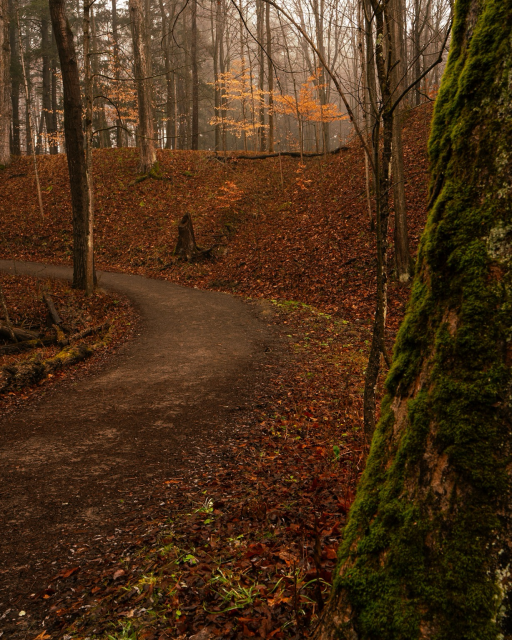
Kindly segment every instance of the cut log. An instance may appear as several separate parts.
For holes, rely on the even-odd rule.
[[[201,249],[196,243],[191,215],[187,213],[182,218],[178,226],[178,240],[173,255],[179,258],[184,259],[190,262],[200,258],[210,257],[212,249]]]
[[[56,325],[60,328],[62,321],[56,309],[53,301],[51,297],[48,293],[44,292],[42,296],[43,300],[46,304],[51,321],[50,325]]]
[[[0,322],[0,338],[5,339],[12,340],[12,333],[16,339],[21,341],[30,340],[37,340],[39,336],[38,333],[12,326],[10,327],[5,324]]]

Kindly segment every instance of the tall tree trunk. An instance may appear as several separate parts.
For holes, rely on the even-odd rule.
[[[176,133],[175,128],[175,97],[174,74],[172,67],[171,60],[172,56],[171,49],[172,35],[169,33],[170,25],[173,24],[175,11],[175,2],[171,2],[171,12],[168,20],[163,0],[159,0],[159,4],[161,16],[162,34],[162,45],[164,53],[165,72],[166,82],[166,105],[165,148],[174,150]]]
[[[10,69],[11,83],[12,123],[12,138],[11,136],[12,145],[11,150],[13,155],[17,156],[21,155],[21,146],[20,133],[21,129],[20,114],[20,94],[21,72],[21,66],[19,56],[19,43],[15,15],[14,0],[9,0],[9,14],[10,20],[9,29],[9,33],[11,56],[11,65]]]
[[[220,88],[219,65],[219,33],[221,26],[220,17],[222,6],[220,2],[217,2],[215,6],[216,10],[215,13],[211,10],[211,34],[213,46],[212,48],[213,58],[214,84],[214,110],[215,118],[218,118],[220,114]],[[220,138],[221,128],[219,122],[216,120],[214,127],[215,140],[214,145],[215,151],[218,151],[220,147]]]
[[[33,143],[33,125],[31,105],[31,96],[29,79],[30,75],[27,70],[24,60],[24,56],[22,52],[20,57],[25,93],[26,115],[27,153],[29,148],[33,158],[35,181],[41,220],[44,220],[44,211],[39,176],[37,159]],[[18,36],[20,42],[22,42],[22,35],[18,9],[16,8],[16,17]]]
[[[91,31],[93,18],[93,0],[83,0],[83,44],[84,70],[83,72],[84,78],[85,112],[84,127],[85,131],[84,142],[84,146],[86,170],[86,182],[88,190],[88,214],[89,224],[93,229],[94,209],[93,170],[93,159],[92,155],[93,147],[94,96],[94,82],[93,75],[94,57],[91,45],[93,40]]]
[[[73,286],[91,293],[94,287],[93,240],[93,223],[90,213],[88,179],[84,146],[84,136],[82,124],[82,108],[79,73],[72,31],[65,14],[65,0],[49,0],[51,18],[59,56],[63,82],[64,128],[73,214],[73,239],[74,243],[73,258]]]
[[[402,132],[403,125],[402,108],[399,104],[394,113],[393,128],[393,159],[392,164],[394,199],[395,222],[394,233],[394,249],[396,273],[399,282],[405,283],[409,281],[411,269],[411,260],[408,237],[403,149]],[[397,100],[401,95],[405,87],[404,82],[403,50],[402,41],[404,6],[402,0],[390,0],[389,5],[390,24],[392,91],[392,100]]]
[[[38,155],[42,154],[44,150],[43,147],[43,135],[45,122],[44,111],[41,111],[41,113],[37,130],[37,134],[36,153]]]
[[[11,148],[10,138],[12,109],[11,96],[10,61],[9,13],[8,8],[8,0],[0,0],[0,165],[7,166],[11,160]]]
[[[378,107],[377,106],[377,95],[375,65],[375,50],[373,28],[372,11],[371,0],[363,0],[364,21],[365,25],[366,61],[366,67],[367,75],[366,82],[367,96],[369,108],[369,116],[368,121],[369,129],[373,132],[377,116]]]
[[[35,125],[31,120],[31,102],[30,98],[32,93],[31,74],[29,53],[30,55],[30,39],[27,31],[25,46],[21,51],[22,60],[24,68],[23,72],[25,88],[25,128],[26,150],[26,155],[32,155],[34,150],[34,133],[33,129]],[[22,39],[20,25],[17,25],[20,44],[20,48],[22,45]]]
[[[327,59],[324,38],[324,20],[325,4],[324,0],[314,0],[312,4],[315,22],[316,39],[318,50],[323,59]],[[327,105],[327,96],[326,77],[325,70],[319,61],[318,66],[320,73],[318,79],[318,93],[321,106]],[[322,132],[322,146],[324,153],[328,153],[330,144],[330,128],[328,122],[321,122]]]
[[[510,579],[512,527],[511,473],[512,423],[510,336],[510,305],[512,286],[512,200],[511,179],[512,97],[509,86],[512,69],[512,4],[496,0],[456,0],[451,51],[436,105],[430,144],[433,205],[420,247],[412,298],[396,343],[393,367],[386,382],[387,394],[368,460],[344,534],[331,598],[315,636],[316,640],[440,640],[512,639],[512,583]]]
[[[266,148],[265,111],[264,84],[265,68],[264,35],[265,31],[264,23],[265,15],[264,3],[263,0],[257,0],[256,4],[257,12],[257,17],[258,63],[258,87],[259,91],[258,102],[258,113],[259,127],[258,131],[259,145],[260,152],[264,152]]]
[[[185,148],[191,149],[192,127],[192,120],[191,116],[192,110],[192,73],[193,73],[191,57],[191,43],[189,43],[187,38],[184,49],[185,69],[183,87],[184,95],[183,122],[183,128],[185,143]],[[191,31],[191,24],[188,24],[188,18],[191,13],[190,6],[188,10],[183,10],[183,26],[185,34]]]
[[[90,33],[91,67],[93,79],[92,81],[93,107],[97,104],[96,115],[94,119],[94,108],[93,111],[93,124],[95,120],[93,128],[98,131],[98,140],[100,148],[109,148],[112,146],[106,117],[105,100],[102,96],[103,94],[102,84],[100,81],[100,61],[99,54],[100,50],[96,25],[96,18],[93,5],[91,5],[90,14]]]
[[[119,86],[120,74],[119,46],[118,33],[118,21],[116,0],[112,0],[111,4],[112,20],[112,33],[113,41],[114,63],[114,76],[116,80],[116,85]],[[122,126],[122,122],[118,113],[116,116],[116,145],[118,149],[124,146],[124,138]]]
[[[192,75],[192,118],[191,147],[193,151],[199,149],[199,90],[198,67],[197,44],[198,31],[197,28],[197,0],[192,0],[191,11],[191,53]]]
[[[421,74],[421,23],[422,19],[421,12],[422,3],[421,0],[414,0],[414,9],[412,29],[412,47],[413,51],[412,70],[413,77],[416,82],[414,87],[413,98],[415,107],[421,103],[421,89],[419,81],[419,78]]]
[[[365,20],[363,3],[358,6],[359,40],[359,48],[361,67],[362,91],[362,106],[363,128],[365,138],[367,141],[369,137],[372,108],[370,103],[368,87],[368,67],[366,41],[368,37],[366,33],[367,23]],[[368,156],[365,152],[364,156],[365,162],[365,185],[369,222],[371,231],[375,231],[375,224],[373,216],[372,191],[372,175]]]
[[[46,130],[46,135],[49,147],[54,146],[53,131],[53,121],[51,93],[52,89],[52,76],[50,60],[51,52],[51,42],[50,38],[48,16],[43,14],[41,21],[41,40],[42,62],[42,117]],[[45,6],[44,11],[47,11]]]
[[[137,89],[138,112],[139,122],[138,132],[140,156],[139,165],[139,171],[144,174],[149,173],[156,163],[156,154],[154,122],[152,100],[152,90],[151,67],[148,56],[147,38],[141,4],[141,0],[129,0],[129,9],[133,44],[134,66]]]
[[[375,428],[376,399],[376,388],[380,371],[381,355],[386,355],[385,344],[385,327],[387,311],[387,257],[390,192],[390,180],[392,157],[393,116],[391,96],[391,79],[390,75],[391,61],[389,53],[391,49],[389,23],[389,15],[386,10],[387,5],[378,4],[376,0],[371,0],[374,4],[374,18],[376,26],[375,55],[375,63],[382,102],[382,112],[377,114],[373,135],[373,157],[375,181],[377,266],[376,274],[377,278],[376,307],[368,364],[365,375],[365,383],[363,404],[365,435],[370,440]],[[382,145],[381,142],[381,126],[382,128]]]
[[[52,110],[51,127],[52,139],[50,145],[50,154],[53,155],[58,154],[59,146],[57,136],[58,130],[57,109],[58,111],[57,88],[57,60],[52,55],[51,66],[51,106]],[[54,41],[53,35],[52,37]]]
[[[270,20],[270,4],[265,3],[266,11],[266,41],[268,70],[268,107],[268,149],[270,153],[274,153],[274,124],[273,101],[273,93],[274,87],[273,83],[274,77],[274,73],[272,55],[272,36]]]

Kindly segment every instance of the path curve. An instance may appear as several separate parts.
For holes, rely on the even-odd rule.
[[[272,331],[251,306],[227,294],[190,289],[164,281],[118,273],[97,272],[100,286],[128,295],[143,317],[135,338],[124,345],[105,368],[91,375],[54,385],[44,397],[0,418],[0,615],[11,600],[41,588],[56,557],[65,562],[72,543],[80,534],[87,539],[114,527],[118,513],[126,506],[120,501],[130,494],[135,502],[163,478],[179,474],[188,460],[207,465],[207,440],[220,437],[233,412],[250,402],[251,392],[275,343]],[[43,277],[70,278],[71,268],[0,260],[0,271]]]

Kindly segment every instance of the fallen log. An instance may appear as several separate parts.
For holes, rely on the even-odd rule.
[[[4,366],[0,371],[0,394],[5,393],[14,388],[20,388],[27,385],[37,383],[56,371],[84,360],[90,356],[99,349],[108,345],[112,339],[111,331],[112,325],[106,335],[99,341],[91,345],[80,344],[67,346],[54,356],[43,360],[36,355],[23,362],[18,365]]]
[[[94,334],[99,333],[110,328],[111,324],[110,321],[108,321],[98,326],[86,328],[82,331],[75,334],[69,337],[69,342],[73,342],[84,338]]]
[[[56,332],[56,337],[39,339],[24,340],[17,343],[0,346],[0,356],[20,353],[42,347],[46,347],[56,345],[63,347],[68,345],[72,342],[76,342],[84,338],[109,329],[111,325],[110,321],[97,326],[87,328],[82,331],[72,335],[68,338],[54,325]]]
[[[33,340],[38,339],[39,335],[38,333],[15,327],[11,325],[10,327],[0,321],[0,338],[12,340],[12,335],[19,341]]]
[[[341,146],[336,149],[327,153],[302,153],[293,151],[287,152],[281,152],[253,154],[242,154],[226,156],[215,156],[216,159],[227,161],[233,161],[242,159],[247,160],[257,160],[282,157],[303,158],[313,158],[328,155],[336,155],[350,148],[345,146]]]

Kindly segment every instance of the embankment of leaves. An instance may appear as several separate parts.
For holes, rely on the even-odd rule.
[[[299,638],[311,631],[328,593],[340,537],[367,451],[361,429],[363,375],[369,331],[364,325],[340,320],[299,303],[273,303],[266,308],[288,345],[290,360],[276,375],[262,400],[233,430],[232,439],[212,446],[211,460],[218,461],[183,478],[171,478],[159,489],[159,518],[149,508],[146,522],[139,520],[130,535],[131,543],[106,566],[78,567],[61,572],[45,593],[36,595],[51,606],[46,628],[51,637],[132,639],[187,638],[205,629],[201,638]]]
[[[95,224],[96,263],[99,268],[145,274],[203,288],[216,289],[247,296],[298,300],[346,318],[370,321],[374,310],[375,278],[375,240],[369,225],[363,154],[357,142],[338,155],[305,160],[278,158],[258,161],[242,160],[224,165],[207,152],[158,151],[159,169],[163,179],[136,182],[137,149],[102,149],[94,152]],[[39,158],[45,213],[44,221],[40,219],[30,159],[20,158],[2,172],[0,187],[0,214],[3,224],[0,251],[4,257],[70,264],[72,252],[71,209],[65,156],[43,156]],[[411,111],[405,124],[404,141],[408,219],[411,249],[414,253],[425,222],[428,174],[426,147],[432,108],[428,105]],[[206,249],[215,246],[215,259],[197,264],[177,263],[172,260],[179,221],[185,212],[192,213],[198,244]],[[395,332],[409,291],[390,280],[389,327]],[[391,247],[393,222],[389,221]]]
[[[67,280],[41,279],[29,276],[0,274],[0,281],[12,325],[34,332],[39,336],[32,349],[23,352],[0,355],[0,407],[12,406],[66,375],[75,366],[96,353],[114,349],[130,336],[136,321],[136,314],[128,300],[123,296],[98,290],[91,296],[72,288]],[[57,332],[48,316],[48,309],[43,300],[43,293],[50,295],[62,322]],[[6,339],[0,341],[0,345],[16,345]]]

